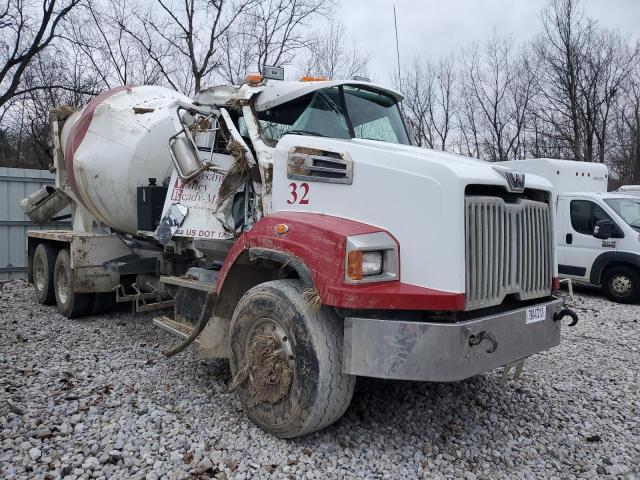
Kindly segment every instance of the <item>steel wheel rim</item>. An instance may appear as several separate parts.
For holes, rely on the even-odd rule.
[[[36,287],[39,291],[43,291],[45,287],[45,271],[43,259],[37,256],[35,260],[34,271],[34,279]]]
[[[612,291],[617,294],[621,296],[626,296],[630,294],[633,287],[632,282],[630,278],[624,275],[617,275],[611,278],[610,284]]]
[[[57,280],[56,278],[57,290],[58,298],[62,304],[66,304],[69,296],[69,284],[65,269],[61,267],[58,271]]]
[[[295,358],[290,340],[288,337],[285,330],[279,323],[272,319],[267,317],[262,317],[252,326],[246,338],[245,345],[245,355],[248,350],[254,336],[262,332],[272,332],[278,340],[281,351],[282,350],[281,354],[293,368]]]
[[[273,404],[277,403],[286,397],[291,386],[295,369],[295,357],[290,339],[285,330],[280,324],[271,318],[263,317],[253,324],[246,337],[244,348],[244,357],[245,365],[249,365],[247,381],[256,392],[269,390],[263,397],[261,402]],[[265,383],[265,371],[260,369],[264,364],[264,357],[258,356],[252,351],[256,337],[268,338],[273,345],[269,352],[270,360],[275,359],[279,364],[279,370],[290,368],[290,374],[278,377],[269,382]]]

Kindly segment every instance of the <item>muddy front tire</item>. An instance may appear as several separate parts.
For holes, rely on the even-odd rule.
[[[51,245],[44,243],[40,243],[35,250],[32,261],[32,269],[33,283],[37,299],[42,304],[51,304],[55,303],[54,272],[57,250]]]
[[[326,427],[341,417],[350,403],[355,385],[355,376],[342,374],[343,321],[330,309],[324,306],[314,310],[303,297],[303,286],[297,280],[279,280],[265,283],[252,288],[242,297],[235,310],[230,328],[231,369],[233,377],[232,385],[251,420],[263,429],[281,438],[301,436]]]
[[[55,295],[58,309],[66,318],[74,318],[85,315],[89,310],[91,295],[87,293],[76,293],[74,289],[73,273],[68,250],[62,249],[58,254],[55,265],[54,273]]]

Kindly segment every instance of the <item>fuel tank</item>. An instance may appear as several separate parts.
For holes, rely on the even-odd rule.
[[[155,178],[158,184],[171,177],[173,166],[169,149],[169,138],[177,132],[178,127],[172,119],[176,100],[191,103],[191,99],[173,90],[156,86],[123,86],[103,93],[93,99],[82,109],[71,115],[64,124],[61,134],[61,144],[68,181],[76,200],[85,207],[98,219],[118,232],[135,234],[137,230],[137,187],[147,185],[150,178]]]

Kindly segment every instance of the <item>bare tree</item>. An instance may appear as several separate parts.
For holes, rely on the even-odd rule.
[[[449,147],[448,142],[450,134],[454,126],[455,106],[455,90],[456,74],[454,66],[454,58],[450,56],[441,58],[437,63],[416,58],[411,67],[403,72],[401,81],[395,81],[398,86],[402,85],[403,92],[405,96],[403,103],[405,114],[413,130],[415,143],[419,146],[423,146],[445,150]]]
[[[594,34],[584,59],[585,67],[584,81],[580,82],[580,92],[584,100],[581,115],[585,132],[585,158],[589,161],[597,161],[604,164],[609,141],[610,125],[610,117],[612,110],[618,101],[618,95],[624,95],[623,89],[628,85],[632,85],[627,82],[637,64],[640,54],[638,45],[633,48],[629,47],[619,34],[606,30],[601,30]]]
[[[221,38],[221,49],[222,53],[218,73],[224,80],[230,84],[237,84],[241,82],[247,74],[258,71],[257,62],[257,42],[256,37],[253,32],[255,25],[255,19],[244,14],[236,23],[233,29],[228,29]]]
[[[434,91],[433,100],[430,105],[429,114],[430,122],[435,133],[438,139],[438,148],[444,151],[447,147],[447,142],[452,126],[452,118],[455,113],[454,109],[453,100],[455,75],[452,57],[446,57],[440,59],[439,63],[434,68],[434,76],[433,87]]]
[[[582,160],[582,131],[580,126],[579,79],[582,66],[580,58],[586,42],[583,27],[584,15],[576,0],[559,0],[550,2],[541,12],[542,32],[535,41],[535,49],[541,65],[539,81],[541,93],[536,110],[542,121],[552,126],[549,132],[555,137],[554,141],[564,143],[567,148],[567,157]]]
[[[259,73],[263,73],[265,65],[281,66],[291,64],[296,54],[309,46],[311,40],[305,28],[310,22],[319,18],[328,17],[335,5],[334,0],[263,0],[247,12],[250,18],[256,51],[256,65]]]
[[[539,71],[540,88],[535,112],[549,127],[546,134],[551,136],[548,143],[556,150],[563,152],[568,159],[605,162],[608,135],[609,115],[623,84],[630,74],[632,67],[638,56],[638,48],[633,49],[615,32],[600,27],[595,20],[585,17],[580,0],[558,0],[550,2],[541,14],[543,32],[536,40],[536,53],[541,64]]]
[[[608,159],[612,170],[616,175],[621,183],[640,184],[640,62],[636,61],[634,68],[623,88],[622,92],[616,95],[617,101],[613,109],[612,119],[609,121],[613,139],[611,143]]]
[[[368,73],[368,66],[370,59],[370,55],[361,53],[354,38],[349,38],[344,24],[332,20],[323,33],[317,34],[310,39],[308,56],[303,66],[304,73],[308,75],[324,77],[332,79],[349,79],[359,76],[367,77]]]
[[[46,49],[56,37],[60,24],[71,11],[76,7],[80,0],[57,1],[53,0],[43,0],[38,7],[38,2],[26,0],[10,0],[0,9],[0,108],[14,96],[22,94],[24,90],[20,88],[21,79],[30,62],[40,53]],[[37,85],[30,88],[47,88],[47,85]]]
[[[156,2],[142,14],[138,14],[139,28],[133,28],[121,21],[120,26],[139,43],[145,53],[154,63],[165,80],[172,88],[188,93],[201,90],[206,80],[220,67],[219,48],[221,39],[239,17],[255,4],[257,0],[184,0],[180,1],[156,0]]]
[[[432,89],[433,81],[430,70],[426,71],[428,69],[417,56],[410,68],[401,73],[401,77],[393,80],[397,88],[401,89],[404,96],[402,107],[405,116],[412,128],[413,142],[417,146],[433,148],[433,138],[432,131],[430,127],[429,110],[432,99]]]
[[[91,70],[100,80],[103,89],[110,89],[120,85],[131,84],[158,84],[164,80],[157,65],[145,51],[142,46],[126,32],[139,29],[138,16],[140,11],[137,5],[127,0],[94,0],[82,5],[73,12],[68,26],[63,33],[64,38],[77,55],[83,57]],[[160,52],[164,46],[158,44],[155,52]]]
[[[265,65],[284,66],[293,64],[298,54],[314,46],[319,37],[308,33],[309,22],[330,16],[335,0],[262,0],[248,9],[221,38],[221,57],[218,73],[222,78],[231,83],[237,83],[249,73],[263,73]]]
[[[523,139],[526,114],[533,91],[532,72],[526,60],[527,52],[515,54],[510,38],[500,38],[494,33],[487,42],[483,56],[476,44],[465,51],[462,58],[463,68],[462,74],[464,86],[462,93],[467,97],[463,101],[467,115],[471,112],[476,116],[472,119],[467,119],[466,125],[471,125],[474,129],[473,136],[479,139],[478,146],[481,150],[480,155],[494,161],[506,160],[523,156]]]
[[[104,88],[98,75],[93,72],[83,57],[78,55],[66,45],[53,45],[36,56],[26,69],[21,82],[24,92],[20,97],[20,101],[12,104],[8,115],[7,128],[18,141],[21,156],[26,159],[23,166],[46,168],[50,162],[48,113],[51,108],[62,104],[79,107],[88,102],[91,97],[99,93]],[[32,88],[41,85],[49,85],[51,88]]]

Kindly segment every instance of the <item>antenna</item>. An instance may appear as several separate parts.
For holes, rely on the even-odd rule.
[[[398,80],[400,89],[402,89],[401,86],[401,76],[400,57],[399,48],[398,33],[397,20],[395,3],[393,7],[394,15],[395,34],[396,42],[397,59],[398,75]]]

